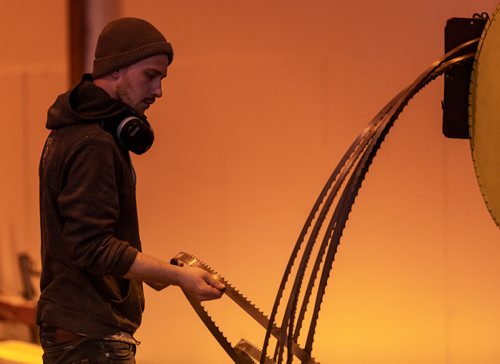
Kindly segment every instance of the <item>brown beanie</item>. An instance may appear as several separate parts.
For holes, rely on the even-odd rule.
[[[97,78],[121,69],[151,56],[162,54],[167,55],[169,64],[173,61],[173,50],[171,45],[160,32],[151,24],[143,19],[128,17],[112,21],[105,26],[98,38],[93,66],[93,77]]]

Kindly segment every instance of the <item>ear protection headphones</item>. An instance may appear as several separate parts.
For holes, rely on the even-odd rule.
[[[118,119],[117,121],[111,121],[101,122],[104,129],[112,134],[122,146],[134,153],[139,155],[145,153],[152,146],[154,139],[154,132],[151,126],[145,116],[141,116],[132,110],[129,110],[129,114],[122,119]]]

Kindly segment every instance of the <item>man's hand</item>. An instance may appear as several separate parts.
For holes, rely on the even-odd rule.
[[[139,280],[144,282],[156,290],[160,290],[170,285],[178,285],[188,297],[199,300],[210,300],[219,298],[222,296],[225,286],[215,277],[201,268],[185,266],[181,267],[177,266],[139,252],[129,271],[125,274],[125,278]]]
[[[225,286],[215,277],[201,268],[185,266],[181,268],[179,279],[179,285],[183,291],[188,297],[200,300],[211,300],[220,298],[222,296]]]

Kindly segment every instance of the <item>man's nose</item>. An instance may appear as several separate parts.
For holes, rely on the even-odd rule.
[[[157,82],[156,82],[153,87],[153,94],[156,98],[160,98],[162,95],[162,86],[161,81]]]

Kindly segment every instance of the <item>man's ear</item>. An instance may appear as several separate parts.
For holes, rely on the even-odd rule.
[[[114,71],[111,73],[111,77],[116,80],[120,78],[122,76],[123,70],[119,69],[121,70],[115,71]]]

